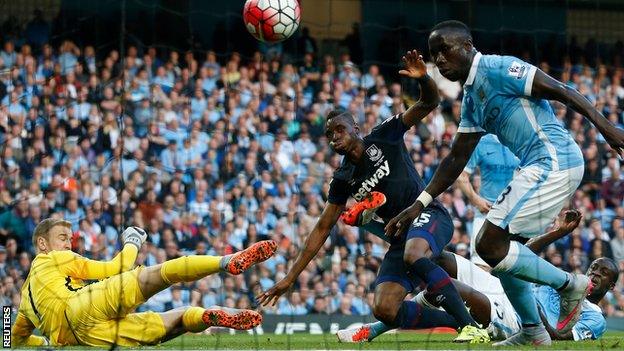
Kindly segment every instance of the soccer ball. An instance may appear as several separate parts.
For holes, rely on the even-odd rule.
[[[298,28],[300,20],[300,8],[297,0],[247,0],[244,6],[243,15],[243,20],[248,31],[258,40],[272,43],[281,41],[290,37]]]

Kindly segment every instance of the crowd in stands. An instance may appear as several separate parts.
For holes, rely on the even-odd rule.
[[[79,46],[67,39],[59,47],[44,43],[36,48],[26,42],[6,40],[0,52],[0,295],[3,305],[19,306],[19,291],[33,259],[32,232],[39,221],[47,217],[62,217],[73,223],[73,248],[79,254],[97,260],[110,260],[120,248],[120,233],[126,225],[144,227],[150,237],[139,253],[138,264],[152,265],[187,254],[225,255],[240,250],[257,241],[269,238],[280,243],[276,256],[241,276],[213,275],[193,284],[177,285],[152,297],[139,310],[161,311],[187,304],[246,308],[254,305],[254,296],[284,277],[324,206],[332,173],[342,159],[329,149],[324,132],[325,114],[338,107],[354,113],[363,135],[385,119],[404,110],[418,98],[418,92],[380,74],[377,65],[355,66],[347,53],[335,57],[306,52],[302,59],[292,61],[263,55],[218,57],[214,52],[180,52],[149,47],[126,47],[123,58],[118,50],[100,54],[93,46]],[[553,103],[556,114],[582,147],[586,162],[585,177],[571,204],[585,215],[579,228],[544,251],[545,258],[568,271],[584,272],[594,258],[605,256],[614,258],[624,270],[624,177],[620,162],[589,122],[564,105]],[[388,245],[376,236],[339,223],[322,249],[299,278],[293,292],[281,298],[275,307],[264,308],[265,313],[286,315],[313,314],[370,315],[375,276]],[[461,86],[443,79],[434,68],[430,68],[445,101],[418,126],[406,133],[405,142],[419,173],[428,183],[456,133],[461,107]],[[584,94],[611,121],[622,128],[624,104],[623,68],[602,65],[591,67],[565,60],[556,72],[543,63],[540,67]],[[458,189],[452,188],[439,197],[454,219],[455,231],[449,250],[468,257],[474,209]],[[624,277],[620,277],[617,287],[603,300],[604,313],[611,316],[624,316]],[[479,175],[472,177],[475,188],[479,188]]]

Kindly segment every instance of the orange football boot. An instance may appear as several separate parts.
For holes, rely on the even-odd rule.
[[[225,271],[226,271],[234,275],[240,274],[255,264],[265,261],[273,255],[277,249],[277,243],[272,240],[266,240],[255,243],[249,247],[232,255],[225,267]]]
[[[239,310],[235,309],[221,310],[223,309],[206,309],[202,315],[202,319],[209,327],[213,326],[224,327],[240,330],[249,330],[259,325],[262,321],[262,315],[256,311],[243,309]]]
[[[383,206],[386,202],[386,197],[382,192],[373,191],[368,194],[365,199],[357,203],[349,209],[345,211],[341,214],[340,219],[346,224],[353,226],[361,226],[367,224],[372,220],[373,216],[379,207]]]

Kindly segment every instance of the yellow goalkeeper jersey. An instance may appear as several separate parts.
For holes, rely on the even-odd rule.
[[[108,262],[102,262],[88,259],[70,251],[56,251],[38,254],[32,262],[31,269],[21,291],[21,301],[16,321],[12,331],[12,343],[14,347],[20,345],[42,345],[43,339],[32,336],[32,331],[35,327],[40,330],[42,334],[49,338],[53,345],[73,344],[74,336],[70,327],[66,309],[76,292],[85,286],[87,280],[100,280],[128,270],[133,267],[137,254],[137,248],[133,245],[125,245],[122,251],[112,260]]]

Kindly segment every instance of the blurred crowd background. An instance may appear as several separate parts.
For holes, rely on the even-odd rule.
[[[0,297],[3,305],[19,306],[21,288],[33,258],[32,231],[43,217],[62,217],[73,223],[73,250],[95,260],[110,260],[120,249],[119,235],[128,224],[144,227],[150,237],[140,252],[137,264],[152,265],[187,254],[223,255],[238,251],[259,240],[271,238],[280,244],[276,256],[241,276],[213,275],[192,284],[177,285],[152,297],[139,309],[161,311],[189,304],[208,307],[214,305],[243,308],[255,306],[253,297],[284,277],[324,207],[331,175],[342,159],[331,151],[324,133],[325,114],[336,107],[350,111],[358,121],[363,136],[386,118],[401,112],[418,99],[418,84],[398,79],[396,64],[391,74],[381,75],[379,65],[361,62],[360,36],[347,35],[336,55],[320,54],[316,41],[304,27],[292,46],[262,47],[249,56],[235,52],[225,55],[209,50],[180,51],[154,46],[128,45],[119,49],[106,50],[69,40],[50,40],[52,26],[37,14],[18,30],[5,30],[0,51]],[[582,116],[561,104],[552,103],[557,115],[584,151],[586,166],[583,182],[570,204],[585,216],[576,231],[552,245],[543,254],[550,262],[570,272],[584,272],[593,258],[613,257],[624,270],[624,180],[621,163],[598,132]],[[285,315],[312,314],[370,315],[376,273],[388,244],[367,232],[338,223],[322,249],[299,278],[293,292],[280,299],[276,307],[264,308],[265,313]],[[548,55],[548,61],[517,53],[561,81],[577,89],[617,126],[623,127],[624,96],[622,56],[624,45],[615,45],[597,53],[575,42],[569,42],[559,56]],[[462,87],[446,80],[429,64],[444,102],[404,137],[418,173],[428,182],[451,144],[458,125]],[[454,219],[455,231],[449,250],[468,257],[474,208],[457,188],[452,188],[439,197]],[[601,303],[606,316],[624,316],[624,277],[620,277],[617,287]],[[480,188],[479,173],[472,177],[473,187]]]

